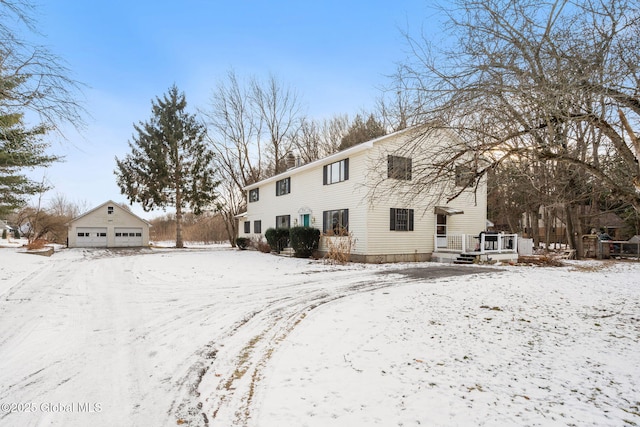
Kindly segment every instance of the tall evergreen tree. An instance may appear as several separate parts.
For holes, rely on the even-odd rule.
[[[34,17],[36,10],[34,2],[30,0],[0,0],[0,218],[27,204],[28,197],[47,190],[44,185],[33,181],[23,174],[23,170],[47,166],[62,158],[45,153],[50,144],[43,141],[43,136],[51,131],[62,132],[61,124],[66,123],[82,128],[84,109],[78,102],[80,84],[72,79],[62,60],[45,47],[29,41],[27,35],[41,37]],[[29,114],[29,121],[38,120],[38,124],[25,125],[24,114]]]
[[[0,107],[0,218],[8,214],[27,203],[27,198],[44,190],[42,183],[36,183],[20,172],[25,169],[47,166],[61,159],[56,156],[52,156],[45,153],[48,144],[41,140],[47,129],[43,125],[28,129],[23,124],[23,113],[9,113]],[[2,79],[5,84],[6,79]]]
[[[366,122],[363,120],[362,116],[358,114],[355,118],[349,129],[342,139],[340,144],[339,149],[342,150],[361,143],[377,138],[386,134],[384,127],[371,113]]]
[[[218,183],[214,178],[214,172],[212,168],[213,153],[204,142],[205,128],[198,121],[195,116],[184,111],[187,105],[184,93],[179,93],[175,84],[162,99],[158,98],[152,102],[152,116],[150,121],[133,124],[137,135],[128,143],[132,151],[121,160],[116,157],[117,168],[115,172],[121,192],[128,197],[129,201],[141,203],[145,212],[157,208],[176,207],[176,247],[180,248],[184,247],[182,236],[183,209],[188,207],[197,215],[205,208],[213,203],[216,197],[214,190]]]

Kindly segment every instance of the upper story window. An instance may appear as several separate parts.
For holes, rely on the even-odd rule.
[[[414,209],[406,209],[390,208],[390,231],[414,231]]]
[[[412,159],[410,158],[398,156],[388,155],[388,178],[398,179],[403,180],[412,180]]]
[[[349,158],[327,165],[323,166],[323,184],[327,185],[340,182],[345,181],[349,179]]]
[[[107,211],[107,212],[109,215],[113,214],[114,210],[114,207],[112,206],[108,206]]]
[[[455,167],[455,186],[468,186],[472,184],[475,177],[475,175],[471,168],[467,166],[459,165]]]
[[[290,177],[288,177],[283,179],[276,182],[276,196],[279,196],[284,195],[290,193]]]
[[[248,201],[251,202],[257,202],[259,199],[259,188],[254,188],[256,189],[249,190],[249,194]]]

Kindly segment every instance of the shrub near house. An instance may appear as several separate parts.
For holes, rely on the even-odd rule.
[[[289,245],[289,229],[281,228],[277,229],[273,228],[269,228],[265,233],[265,238],[273,251],[279,252]]]
[[[318,249],[320,237],[320,230],[315,228],[307,227],[294,227],[289,230],[290,245],[294,249],[296,257],[303,258],[307,258],[311,256],[314,250]]]

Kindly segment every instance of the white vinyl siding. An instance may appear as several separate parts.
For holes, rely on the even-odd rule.
[[[145,221],[113,202],[108,202],[70,221],[68,232],[68,247],[120,247],[145,246],[149,244],[149,224]],[[100,233],[96,236],[90,233]]]
[[[348,210],[348,229],[356,243],[352,253],[356,255],[399,255],[431,253],[434,249],[435,219],[434,207],[437,201],[428,196],[406,200],[396,193],[386,191],[385,182],[390,186],[403,185],[404,180],[388,179],[388,155],[403,157],[402,150],[406,142],[406,135],[401,133],[356,146],[313,163],[289,170],[284,174],[264,180],[246,189],[261,188],[259,201],[248,204],[246,221],[261,221],[262,234],[269,228],[276,228],[276,216],[290,215],[290,227],[301,225],[301,218],[309,214],[310,226],[323,230],[323,213],[328,211]],[[448,204],[439,204],[462,209],[465,214],[448,216],[448,233],[476,234],[484,229],[486,217],[486,189],[484,182],[479,188],[477,200],[471,195],[465,195]],[[390,208],[413,208],[413,232],[401,232],[390,230]],[[333,171],[329,179],[327,172],[329,167],[335,168],[340,178],[340,162],[348,158],[348,179],[328,186],[333,180]],[[289,177],[296,190],[286,197],[277,197],[276,183]],[[377,178],[382,180],[380,197],[370,201],[370,189]],[[426,143],[446,143],[448,136],[444,133],[435,133]],[[418,154],[422,151],[415,149],[411,156],[413,165],[421,163]],[[322,239],[320,250],[324,250]],[[416,178],[416,170],[411,173]]]

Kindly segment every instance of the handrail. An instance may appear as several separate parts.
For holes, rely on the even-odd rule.
[[[479,235],[459,234],[434,235],[434,252],[447,251],[454,251],[462,253],[477,253],[481,254],[490,253],[512,253],[517,252],[518,242],[518,234],[490,233],[483,232]],[[446,241],[446,246],[442,246],[443,241]]]

